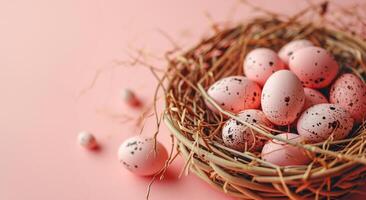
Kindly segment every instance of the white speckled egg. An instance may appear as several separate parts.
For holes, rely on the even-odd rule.
[[[285,69],[285,65],[275,52],[273,50],[265,48],[257,48],[248,53],[245,59],[244,64],[244,72],[246,76],[247,77],[251,80],[252,80],[263,86],[266,81],[270,75],[271,75],[275,72],[282,69]]]
[[[287,125],[293,122],[300,114],[304,105],[305,97],[304,91],[300,81],[295,74],[290,71],[286,70],[280,70],[269,77],[269,78],[263,88],[262,95],[261,99],[262,109],[268,119],[273,123],[279,125]]]
[[[325,49],[318,47],[306,47],[296,51],[290,58],[289,65],[290,70],[294,72],[299,78],[303,82],[304,87],[313,88],[322,88],[328,86],[336,76],[339,70],[339,66],[330,53],[328,53]]]
[[[281,48],[278,54],[282,61],[287,65],[288,65],[289,60],[290,56],[292,56],[294,52],[300,49],[311,46],[314,46],[313,43],[308,40],[304,39],[300,39],[302,40],[295,40],[288,43]]]
[[[234,119],[229,119],[225,124],[222,130],[222,137],[225,145],[231,148],[242,152],[246,150],[251,152],[260,151],[264,144],[265,140],[263,136],[258,133],[254,130],[239,122]],[[262,111],[254,109],[249,109],[241,112],[238,115],[239,118],[248,123],[262,125],[270,128],[274,128],[273,127],[272,123],[267,119]]]
[[[311,160],[306,152],[302,149],[298,147],[293,146],[281,141],[276,140],[272,140],[267,142],[264,146],[262,150],[261,156],[263,160],[279,166],[285,166],[304,165],[308,164]],[[289,140],[293,142],[300,143],[302,142],[302,138],[298,135],[293,133],[283,133],[276,136]]]
[[[317,104],[328,103],[328,101],[326,97],[320,92],[314,89],[308,88],[304,88],[305,96],[305,101],[304,105],[303,110],[305,110],[312,106]]]
[[[338,105],[334,104],[317,104],[305,110],[299,119],[297,123],[297,130],[299,134],[307,141],[313,143],[322,142],[328,139],[333,134],[333,140],[339,140],[344,138],[348,135],[352,128],[354,120],[351,116],[345,109]]]
[[[88,149],[97,149],[98,147],[98,145],[96,139],[93,134],[87,131],[83,131],[78,134],[78,141],[80,145]]]
[[[351,115],[357,122],[362,122],[366,117],[366,86],[359,77],[353,74],[344,74],[339,77],[332,86],[330,92],[330,102],[333,103],[338,104],[347,110]]]
[[[167,151],[163,145],[156,140],[156,151],[154,151],[155,140],[153,138],[149,138],[141,136],[135,136],[124,141],[120,146],[118,152],[118,156],[120,161],[126,169],[130,170],[133,173],[137,175],[146,176],[152,175],[156,173],[164,167],[165,163],[168,158],[168,154]]]
[[[245,109],[259,108],[260,104],[261,89],[258,84],[254,82],[243,76],[231,76],[222,79],[214,83],[208,90],[208,95],[225,110],[230,112],[237,113]],[[219,111],[207,101],[207,105],[212,111],[217,112]]]

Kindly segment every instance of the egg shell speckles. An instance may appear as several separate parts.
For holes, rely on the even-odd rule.
[[[262,159],[273,164],[281,166],[285,166],[304,165],[308,164],[311,160],[305,151],[301,148],[292,146],[281,141],[275,140],[271,140],[273,141],[268,141],[263,147],[261,155]],[[298,135],[293,133],[284,133],[277,135],[277,136],[290,141],[300,143],[302,142],[302,138]]]
[[[352,74],[343,74],[338,78],[332,86],[330,92],[330,102],[337,104],[341,106],[346,109],[357,122],[362,122],[366,117],[366,85],[356,75]]]
[[[339,66],[330,53],[328,53],[325,49],[318,47],[306,47],[296,51],[290,58],[289,65],[290,70],[294,72],[299,78],[302,82],[304,86],[310,88],[322,88],[328,86],[336,76],[339,70]]]
[[[329,103],[326,97],[320,92],[314,89],[308,88],[304,88],[305,96],[305,103],[303,109],[304,110],[305,110],[314,105],[319,104],[325,103]]]
[[[261,89],[258,84],[254,82],[243,76],[231,76],[222,79],[214,83],[208,90],[208,95],[218,104],[225,110],[230,112],[237,113],[245,109],[249,109],[258,108],[260,105],[260,101]],[[213,112],[219,112],[216,108],[207,101],[207,105]]]
[[[78,141],[80,145],[86,148],[91,149],[97,149],[98,147],[98,145],[96,139],[93,134],[87,131],[83,131],[78,134]]]
[[[263,88],[261,99],[262,109],[268,119],[273,123],[279,125],[287,125],[293,122],[300,114],[302,110],[304,104],[305,98],[304,90],[299,79],[297,78],[295,74],[287,70],[280,70],[272,75],[267,81]]]
[[[242,123],[234,119],[229,119],[225,124],[222,130],[222,137],[225,145],[231,148],[242,152],[246,150],[251,152],[260,151],[264,144],[266,140],[258,133],[255,130],[251,129]],[[249,109],[238,113],[238,117],[244,121],[253,124],[259,124],[270,128],[274,128],[273,127],[272,123],[267,119],[262,111],[254,109]]]
[[[288,43],[281,48],[278,54],[281,60],[287,65],[288,65],[289,59],[293,54],[296,51],[303,48],[311,46],[314,46],[313,43],[308,40],[302,39],[300,40],[295,40]]]
[[[149,138],[141,136],[135,136],[124,141],[120,146],[118,152],[118,156],[120,161],[126,169],[130,170],[133,173],[137,175],[146,176],[152,175],[159,171],[164,166],[165,162],[168,158],[168,153],[164,146],[160,143],[156,141],[156,154],[154,151],[154,144],[155,142],[153,138]]]
[[[246,76],[247,77],[251,80],[252,80],[263,86],[270,75],[271,75],[275,72],[282,69],[285,69],[285,65],[275,52],[270,49],[264,48],[257,48],[248,53],[245,59],[243,67],[244,67],[244,72]]]
[[[299,134],[307,141],[313,143],[322,142],[328,139],[333,134],[333,140],[339,140],[347,137],[353,126],[354,121],[349,113],[345,109],[338,105],[334,104],[319,104],[311,107],[304,111],[297,123],[297,130]]]

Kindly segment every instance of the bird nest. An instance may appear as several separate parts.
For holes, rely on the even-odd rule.
[[[361,37],[362,32],[353,30],[346,24],[341,24],[337,18],[327,19],[328,3],[313,5],[297,14],[286,18],[269,12],[263,17],[256,18],[234,27],[217,30],[213,36],[202,41],[193,48],[169,60],[168,70],[164,77],[168,80],[168,85],[165,89],[165,97],[166,107],[164,121],[177,142],[179,151],[186,161],[185,170],[193,172],[206,182],[230,196],[243,199],[337,199],[356,190],[366,174],[365,123],[359,124],[353,128],[352,132],[346,139],[313,144],[296,143],[279,137],[255,124],[250,124],[240,119],[234,114],[224,110],[209,97],[206,92],[209,86],[218,80],[224,77],[243,74],[242,64],[246,54],[253,49],[259,47],[266,47],[278,51],[280,47],[292,40],[304,38],[330,51],[335,57],[343,72],[352,72],[364,80],[366,68],[365,64],[366,46],[365,39]],[[292,166],[284,167],[275,165],[262,160],[259,153],[241,152],[225,147],[221,138],[221,130],[228,116],[235,119],[269,139],[276,139],[303,149],[313,155],[311,163],[306,166]],[[346,9],[340,9],[341,16],[358,16]],[[220,112],[215,113],[208,109],[206,102],[213,104]],[[277,127],[279,132],[286,131],[287,127]],[[360,23],[365,29],[362,19],[356,18],[356,22]]]

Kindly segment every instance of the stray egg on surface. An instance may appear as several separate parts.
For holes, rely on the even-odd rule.
[[[333,140],[337,140],[344,139],[348,135],[351,130],[353,126],[354,121],[350,114],[345,109],[340,106],[336,104],[317,104],[305,110],[299,119],[297,123],[297,130],[300,135],[308,142],[314,143],[326,141],[330,136],[333,136]]]
[[[304,88],[305,96],[305,103],[303,109],[304,110],[305,110],[312,106],[317,104],[328,103],[328,101],[326,97],[320,92],[314,89],[308,88]]]
[[[126,169],[137,175],[146,176],[153,175],[158,172],[164,167],[165,163],[168,158],[168,154],[167,151],[163,145],[157,141],[155,142],[154,138],[149,138],[141,136],[136,136],[128,139],[123,142],[120,146],[118,152],[118,156],[120,161]],[[154,151],[154,147],[156,147],[156,151]]]
[[[248,151],[253,152],[260,151],[263,146],[266,139],[254,130],[248,127],[242,123],[234,119],[229,119],[225,124],[222,130],[222,137],[225,145],[231,148],[241,152]],[[262,125],[270,128],[274,128],[273,127],[272,123],[267,119],[262,111],[254,109],[249,109],[241,112],[238,115],[239,118],[248,123]]]
[[[258,48],[249,52],[246,57],[244,63],[243,68],[244,66],[244,72],[245,76],[254,81],[263,86],[270,75],[271,75],[275,72],[282,69],[285,69],[285,65],[275,52],[273,50],[265,48]]]
[[[129,89],[124,89],[122,92],[122,98],[126,104],[130,106],[131,107],[140,107],[142,103],[141,102],[133,91]]]
[[[78,143],[82,146],[88,149],[96,149],[98,146],[97,142],[94,136],[90,132],[86,131],[83,131],[78,134]]]
[[[359,77],[353,74],[344,74],[339,77],[332,86],[330,92],[330,102],[341,106],[346,109],[357,122],[361,122],[365,120],[366,114],[366,86]]]
[[[281,60],[287,65],[288,65],[289,61],[289,59],[293,54],[296,51],[303,48],[311,46],[314,46],[313,43],[308,40],[304,39],[299,39],[301,40],[294,40],[288,43],[281,48],[278,54]]]
[[[285,166],[304,165],[308,164],[311,160],[305,150],[299,147],[296,147],[281,141],[276,140],[272,140],[267,142],[264,146],[262,150],[261,156],[263,160],[279,166]],[[299,143],[303,142],[302,138],[298,135],[293,133],[282,133],[277,135],[278,137],[289,140],[289,141]]]
[[[258,84],[254,82],[243,76],[231,76],[222,79],[214,83],[208,90],[208,95],[220,106],[225,110],[230,112],[237,113],[245,109],[249,109],[258,108],[260,105],[260,101],[261,89]],[[211,103],[207,102],[207,106],[214,112],[219,112]]]
[[[290,58],[289,62],[289,66],[290,70],[294,72],[299,78],[304,86],[310,88],[322,88],[328,86],[336,76],[339,70],[339,66],[330,53],[328,53],[325,49],[318,47],[306,47],[296,51]]]
[[[268,119],[273,123],[279,125],[287,125],[292,123],[300,115],[305,101],[305,97],[304,90],[300,81],[295,74],[290,71],[286,70],[280,70],[269,77],[269,78],[263,88],[262,95],[261,99],[262,109]]]

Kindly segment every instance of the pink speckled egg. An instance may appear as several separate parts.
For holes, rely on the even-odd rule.
[[[296,51],[290,58],[289,62],[289,66],[290,70],[294,72],[299,78],[303,82],[304,87],[313,88],[321,88],[325,87],[330,84],[337,74],[339,69],[339,66],[330,53],[328,53],[325,49],[318,47],[306,47]]]
[[[137,175],[146,176],[152,175],[156,173],[164,167],[165,163],[168,158],[168,153],[164,146],[160,143],[156,141],[156,151],[154,151],[155,140],[153,138],[149,138],[141,136],[135,136],[124,141],[120,146],[118,152],[118,156],[120,161],[126,169]]]
[[[277,71],[285,68],[284,64],[278,56],[273,50],[265,48],[257,48],[248,53],[245,59],[243,67],[244,67],[244,72],[246,76],[247,77],[251,80],[252,80],[263,86],[266,81],[270,75]]]
[[[318,104],[309,108],[303,112],[299,119],[297,123],[297,130],[299,134],[307,141],[313,143],[322,142],[328,139],[332,135],[334,140],[339,140],[344,138],[348,135],[352,128],[354,120],[351,116],[345,109],[340,106],[336,104]]]
[[[268,119],[273,123],[279,125],[287,125],[294,121],[300,114],[302,110],[305,101],[305,97],[304,90],[300,81],[295,74],[290,71],[286,70],[280,70],[269,77],[269,78],[263,88],[261,99],[262,109]]]
[[[287,65],[288,65],[289,60],[290,56],[292,56],[294,52],[300,49],[311,46],[314,46],[313,43],[308,40],[304,39],[300,39],[302,40],[295,40],[288,43],[281,48],[278,54],[281,60]]]
[[[218,104],[225,110],[235,113],[237,113],[245,109],[259,108],[260,104],[260,100],[261,90],[260,86],[256,83],[243,76],[230,76],[232,77],[227,77],[220,80],[214,83],[208,90],[208,95]],[[207,105],[212,111],[217,112],[219,111],[207,101]]]
[[[262,150],[261,156],[263,160],[279,166],[285,166],[304,165],[308,164],[311,160],[306,152],[302,148],[293,146],[281,141],[276,140],[272,140],[267,142],[264,146]],[[276,136],[294,142],[299,143],[303,142],[301,137],[299,135],[292,133],[283,133]]]
[[[93,134],[87,131],[83,131],[79,133],[78,137],[78,141],[80,145],[88,149],[96,149],[98,148],[98,144],[96,139]]]
[[[229,119],[225,124],[222,130],[222,137],[225,145],[231,148],[242,152],[247,151],[255,152],[256,151],[260,151],[264,144],[265,140],[263,136],[258,133],[254,130],[248,127],[242,123],[234,119]],[[244,121],[252,124],[256,124],[271,128],[273,128],[272,123],[267,119],[262,111],[254,109],[250,109],[242,111],[237,116]]]
[[[312,106],[317,104],[328,103],[328,101],[326,97],[320,92],[314,89],[308,88],[304,88],[305,96],[305,101],[304,105],[303,110],[305,110]]]
[[[344,74],[339,77],[332,86],[330,92],[330,102],[337,104],[341,106],[346,109],[357,122],[362,122],[366,117],[366,86],[364,82],[360,78],[353,74]]]

